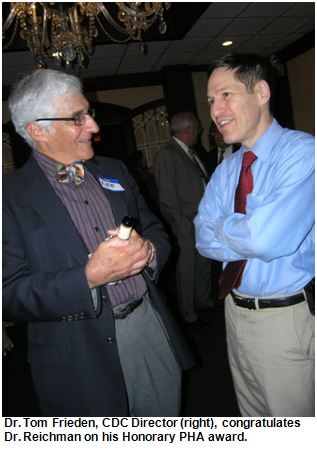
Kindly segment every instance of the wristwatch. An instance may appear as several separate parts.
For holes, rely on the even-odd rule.
[[[150,244],[152,252],[150,257],[147,263],[148,264],[150,264],[154,259],[156,252],[155,246],[154,245],[150,240],[146,239],[146,241]]]

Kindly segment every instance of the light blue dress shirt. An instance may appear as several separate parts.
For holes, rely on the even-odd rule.
[[[226,263],[247,258],[247,262],[241,285],[237,290],[242,294],[254,297],[277,296],[296,292],[303,288],[315,275],[314,270],[315,254],[314,250],[315,182],[314,174],[315,162],[315,140],[313,136],[302,132],[282,128],[275,119],[270,126],[257,141],[251,150],[242,146],[240,150],[229,156],[218,166],[206,188],[205,194],[199,206],[198,214],[194,221],[196,232],[196,247],[201,255]],[[252,165],[254,184],[253,192],[247,196],[247,214],[234,213],[234,196],[240,173],[243,153],[252,150],[258,158]]]

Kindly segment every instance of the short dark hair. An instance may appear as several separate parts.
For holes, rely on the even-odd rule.
[[[209,68],[208,73],[208,80],[213,71],[219,68],[224,68],[228,70],[235,70],[234,76],[236,80],[244,84],[248,93],[253,92],[255,86],[259,81],[264,80],[266,81],[270,89],[271,95],[269,106],[270,106],[270,112],[273,113],[273,108],[275,96],[275,72],[273,66],[266,60],[255,54],[241,53],[230,53],[214,61]]]

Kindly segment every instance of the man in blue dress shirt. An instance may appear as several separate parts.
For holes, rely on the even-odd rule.
[[[234,54],[226,56],[213,63],[209,72],[207,95],[212,117],[227,143],[241,142],[242,146],[239,151],[229,156],[218,166],[207,187],[195,221],[197,249],[203,256],[222,261],[225,268],[229,262],[247,260],[241,281],[226,293],[225,308],[229,359],[239,405],[242,416],[314,416],[314,325],[313,306],[309,304],[310,296],[308,289],[314,276],[314,137],[306,133],[282,128],[272,115],[272,98],[274,91],[274,72],[270,65],[255,55]],[[234,212],[234,200],[244,153],[251,150],[256,157],[251,168],[253,179],[253,191],[247,196],[246,213]]]

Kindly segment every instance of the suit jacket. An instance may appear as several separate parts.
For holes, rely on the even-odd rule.
[[[88,257],[87,250],[70,216],[32,155],[27,163],[20,169],[3,177],[3,318],[17,323],[28,323],[28,338],[29,344],[28,357],[43,413],[51,415],[80,416],[128,416],[128,406],[123,376],[120,364],[110,303],[105,288],[98,289],[98,308],[94,309],[85,274],[85,267]],[[117,179],[125,190],[120,192],[104,191],[110,201],[117,227],[124,215],[131,215],[139,221],[137,231],[155,244],[157,252],[157,275],[168,259],[170,247],[162,225],[148,209],[138,190],[137,185],[125,166],[119,161],[107,158],[95,158],[85,163],[98,181],[98,173],[109,179]],[[178,358],[184,369],[193,366],[193,359],[155,283],[148,275],[144,273],[153,306],[161,315]],[[45,403],[52,405],[50,410],[45,410]]]
[[[155,160],[155,177],[159,193],[159,199],[162,214],[171,226],[176,236],[180,229],[194,229],[193,221],[198,212],[198,206],[204,194],[204,185],[202,175],[199,169],[178,143],[173,138],[172,140],[159,150]]]
[[[212,148],[208,154],[209,156],[210,154],[210,169],[211,175],[215,170],[219,163],[218,162],[218,147],[214,148]],[[235,153],[238,149],[239,151],[240,146],[236,144],[233,144],[232,154],[233,153]]]

